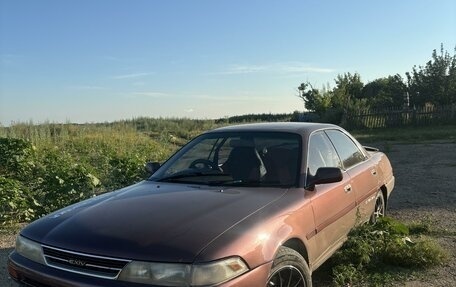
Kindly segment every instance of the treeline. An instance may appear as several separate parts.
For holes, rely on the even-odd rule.
[[[289,113],[275,114],[268,113],[256,114],[249,114],[229,117],[218,119],[214,123],[221,124],[228,124],[241,123],[264,122],[286,122],[291,121],[298,118],[297,117],[298,112],[292,113],[294,114]]]
[[[376,79],[364,84],[359,73],[345,73],[336,77],[334,89],[327,86],[321,89],[317,89],[308,82],[302,83],[298,88],[299,96],[304,102],[305,108],[309,111],[315,112],[319,117],[321,121],[343,124],[344,115],[350,114],[362,110],[374,109],[379,110],[384,109],[421,107],[425,105],[438,106],[452,105],[456,104],[456,47],[452,56],[441,44],[440,52],[433,50],[431,59],[424,65],[412,67],[412,71],[405,74],[405,78],[398,74]]]

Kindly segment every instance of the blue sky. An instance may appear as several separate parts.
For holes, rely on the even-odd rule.
[[[415,65],[423,65],[429,60],[433,49],[439,49],[441,42],[451,54],[456,44],[456,0],[440,0],[304,1],[195,0],[191,1],[163,0],[88,0],[48,1],[0,0],[0,124],[9,125],[12,121],[57,122],[104,122],[141,116],[158,117],[217,118],[248,113],[280,113],[303,109],[303,102],[296,97],[296,87],[306,80],[318,87],[334,83],[335,76],[347,72],[359,72],[364,83],[399,72],[402,76]]]

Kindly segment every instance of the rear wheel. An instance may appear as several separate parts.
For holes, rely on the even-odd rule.
[[[374,210],[371,216],[370,221],[373,224],[377,222],[378,218],[385,216],[385,202],[383,194],[380,190],[377,195],[375,203]]]
[[[310,287],[312,286],[310,270],[305,260],[299,253],[294,250],[287,247],[280,247],[273,264],[267,283],[267,287]]]

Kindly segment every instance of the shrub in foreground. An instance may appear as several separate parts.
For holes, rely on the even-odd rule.
[[[422,233],[417,232],[418,229],[414,228],[413,237],[410,233],[409,227],[402,223],[391,218],[386,217],[381,219],[374,225],[363,225],[358,227],[351,231],[348,239],[341,249],[337,252],[331,261],[333,265],[332,272],[334,285],[339,286],[384,286],[386,282],[390,281],[399,276],[401,272],[406,273],[416,269],[435,266],[444,262],[447,258],[447,254],[443,248],[430,237],[426,236]],[[421,232],[425,232],[429,229],[422,229]]]

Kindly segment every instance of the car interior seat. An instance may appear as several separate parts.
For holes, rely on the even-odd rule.
[[[230,153],[227,160],[223,166],[223,170],[231,174],[234,180],[240,180],[244,182],[255,182],[259,181],[264,177],[266,173],[266,169],[261,158],[258,153],[254,146],[239,146],[233,148]]]
[[[269,150],[267,155],[268,159],[268,170],[267,181],[274,182],[285,185],[291,185],[295,183],[296,179],[297,170],[298,156],[296,149],[278,148]]]

